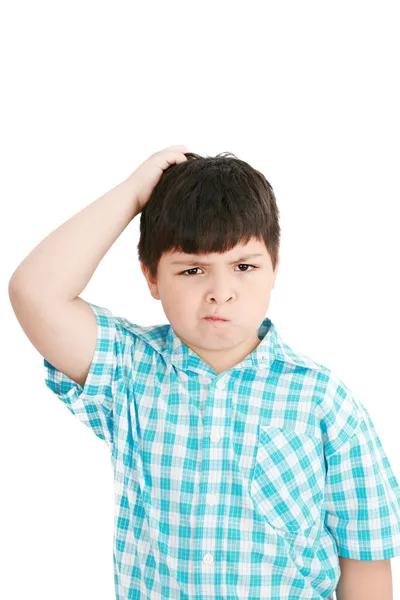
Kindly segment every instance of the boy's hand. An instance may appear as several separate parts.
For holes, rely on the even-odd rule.
[[[141,212],[149,199],[154,188],[160,179],[163,173],[170,165],[184,162],[188,158],[183,154],[189,151],[187,147],[183,145],[174,145],[153,154],[141,164],[127,179],[132,185],[134,189],[139,211]]]

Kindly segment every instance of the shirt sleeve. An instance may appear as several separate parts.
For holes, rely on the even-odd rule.
[[[361,560],[381,560],[400,555],[400,488],[373,423],[367,410],[361,402],[357,401],[359,421],[352,436],[326,459],[325,504],[325,524],[335,539],[338,549],[338,555],[342,557]]]
[[[116,317],[107,309],[88,302],[95,315],[97,328],[97,340],[94,354],[87,378],[83,387],[56,368],[44,358],[46,386],[55,394],[80,421],[88,427],[111,448],[113,443],[114,404],[117,387],[122,375],[122,358],[124,346],[124,331]]]

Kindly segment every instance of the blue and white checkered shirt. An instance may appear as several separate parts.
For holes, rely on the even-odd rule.
[[[283,344],[273,323],[266,317],[257,332],[261,343],[237,365],[219,375],[177,337],[171,325],[142,326],[113,315],[108,309],[89,303],[97,321],[97,346],[84,388],[44,360],[47,386],[62,400],[70,411],[109,446],[114,473],[116,506],[115,511],[114,564],[116,600],[150,599],[209,600],[251,599],[288,600],[332,598],[340,577],[339,556],[362,560],[388,559],[400,554],[400,489],[366,408],[332,371]]]

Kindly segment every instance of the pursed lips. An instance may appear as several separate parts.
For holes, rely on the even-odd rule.
[[[217,322],[227,322],[227,320],[222,318],[216,317],[205,317],[206,320]]]

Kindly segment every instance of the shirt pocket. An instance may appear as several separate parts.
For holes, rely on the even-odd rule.
[[[276,529],[290,533],[303,533],[319,528],[323,504],[325,475],[322,441],[315,437],[284,428],[260,424],[254,466],[249,484],[249,494],[256,510]]]

